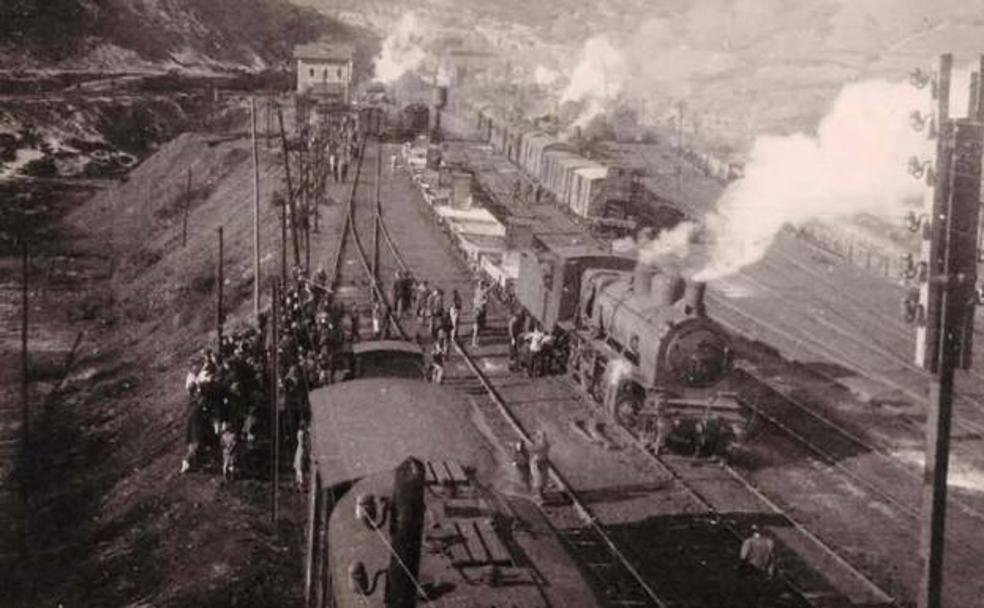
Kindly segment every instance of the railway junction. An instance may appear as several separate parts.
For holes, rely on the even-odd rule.
[[[891,262],[876,247],[842,249],[833,228],[784,228],[757,262],[711,274],[713,206],[742,182],[738,165],[662,142],[591,148],[576,134],[547,133],[544,121],[523,122],[445,85],[423,83],[430,100],[367,101],[345,86],[321,86],[345,99],[231,95],[238,117],[233,131],[180,135],[66,216],[81,255],[47,271],[52,290],[30,294],[27,246],[23,258],[23,410],[2,409],[0,458],[24,457],[19,492],[5,486],[0,510],[22,573],[16,606],[55,591],[63,605],[110,605],[159,579],[250,572],[237,597],[175,585],[160,596],[133,599],[128,606],[287,603],[306,606],[590,606],[843,608],[977,606],[984,591],[984,537],[977,533],[984,518],[984,362],[971,346],[982,325],[972,312],[983,296],[977,280],[984,72],[975,72],[967,112],[948,117],[952,57],[944,55],[935,74],[936,157],[909,170],[924,183],[928,215],[912,215],[894,247],[919,249]],[[52,315],[32,350],[40,378],[28,383],[28,317]],[[97,518],[76,527],[73,508],[113,512],[119,520],[108,533]],[[83,464],[139,462],[123,483]],[[333,47],[329,63],[351,71],[352,53]],[[677,162],[675,193],[663,178],[667,158]],[[65,562],[78,557],[85,566],[62,581]],[[100,287],[82,297],[72,291],[82,278]],[[138,438],[142,448],[116,449],[119,437]],[[97,581],[98,597],[84,598],[86,580]],[[138,409],[131,419],[118,415],[121,402]],[[62,298],[80,312],[55,314]],[[101,432],[106,443],[77,443]]]

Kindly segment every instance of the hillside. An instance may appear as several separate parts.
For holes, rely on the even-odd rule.
[[[177,472],[184,450],[185,376],[192,358],[214,335],[216,228],[225,226],[225,292],[229,332],[250,322],[252,168],[247,140],[214,143],[213,136],[186,133],[167,144],[130,173],[126,182],[103,189],[90,200],[51,219],[61,237],[44,240],[36,265],[49,268],[55,282],[33,299],[39,326],[33,331],[35,391],[49,393],[36,401],[31,475],[30,549],[39,557],[24,575],[34,585],[23,604],[9,603],[10,595],[0,590],[1,606],[253,606],[300,605],[301,587],[301,494],[288,490],[281,499],[282,515],[277,529],[270,524],[266,464],[247,461],[244,477],[233,484],[222,483],[209,452],[203,458],[209,469],[182,476]],[[274,151],[262,150],[264,201],[279,184],[281,174]],[[181,206],[188,176],[192,179],[187,246],[181,246]],[[41,348],[41,335],[80,336],[70,356],[57,344]],[[267,203],[262,206],[263,226],[276,226],[276,209]],[[277,251],[275,230],[263,231],[264,251]],[[277,262],[272,254],[264,257],[264,272],[269,276]]]
[[[358,31],[308,9],[296,7],[286,0],[6,0],[0,4],[0,58],[5,70],[157,71],[171,69],[207,71],[275,69],[285,67],[293,45],[326,36],[355,40]]]
[[[536,3],[508,0],[493,3],[468,0],[453,3],[453,11],[446,0],[396,0],[392,2],[349,0],[293,0],[296,4],[318,8],[324,14],[372,28],[381,36],[388,35],[403,12],[414,10],[425,40],[459,32],[463,38],[480,40],[509,61],[519,77],[532,81],[539,65],[564,75],[551,85],[558,100],[568,78],[582,60],[586,41],[603,35],[620,57],[606,75],[606,86],[620,91],[622,103],[645,115],[649,122],[668,122],[678,101],[685,101],[689,134],[716,143],[746,145],[758,134],[814,130],[843,84],[870,78],[902,80],[916,67],[928,68],[939,53],[954,52],[958,66],[975,61],[984,31],[984,2],[952,0],[930,3],[913,0],[810,0],[796,3],[782,0],[603,0],[599,2],[560,0]]]

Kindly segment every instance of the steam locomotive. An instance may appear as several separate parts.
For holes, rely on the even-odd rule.
[[[743,435],[747,419],[735,390],[733,374],[733,344],[727,332],[706,314],[703,283],[685,280],[676,269],[640,264],[635,257],[613,254],[596,244],[536,235],[533,246],[521,253],[515,300],[544,328],[564,337],[566,369],[576,384],[616,422],[644,437],[655,438],[656,447],[678,446],[718,453]]]

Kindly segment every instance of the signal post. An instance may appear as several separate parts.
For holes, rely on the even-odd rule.
[[[917,332],[916,362],[932,374],[927,419],[920,547],[923,564],[918,599],[918,608],[940,608],[943,585],[944,538],[954,378],[957,369],[968,369],[971,362],[973,317],[976,300],[978,227],[981,199],[981,168],[984,127],[980,120],[980,84],[971,91],[969,118],[949,119],[947,109],[952,56],[945,55],[941,58],[937,92],[938,138],[935,178],[932,191],[932,209],[922,261],[927,271],[921,276],[920,301],[924,314]]]

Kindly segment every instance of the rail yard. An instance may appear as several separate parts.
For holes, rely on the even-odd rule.
[[[840,78],[812,131],[801,133],[748,120],[740,138],[732,112],[708,103],[703,86],[740,68],[712,69],[678,91],[636,56],[648,24],[631,38],[586,36],[580,62],[554,72],[530,29],[427,28],[408,10],[383,29],[370,6],[301,28],[298,9],[281,0],[256,0],[293,15],[275,67],[236,71],[211,58],[205,69],[9,72],[0,82],[0,262],[0,606],[377,606],[747,608],[967,608],[984,605],[984,358],[979,347],[983,229],[984,54],[968,64],[936,42],[904,56],[916,70],[904,72],[892,50],[872,73]],[[946,23],[900,37],[902,47],[934,36]],[[663,49],[684,64],[692,48]],[[723,56],[747,52],[729,38]],[[190,46],[169,61],[193,61]],[[648,99],[648,87],[675,91]]]

